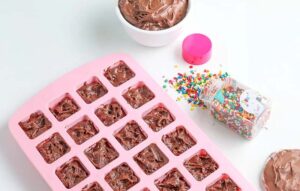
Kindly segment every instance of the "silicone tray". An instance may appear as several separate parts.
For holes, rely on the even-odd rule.
[[[11,119],[9,125],[12,134],[29,159],[52,189],[56,191],[69,190],[80,190],[87,185],[93,182],[98,182],[105,191],[112,191],[113,190],[105,179],[105,176],[114,168],[123,163],[127,163],[140,181],[128,190],[134,191],[139,191],[147,188],[152,191],[157,191],[159,190],[155,183],[162,179],[166,173],[175,168],[180,172],[189,186],[191,191],[204,191],[209,186],[213,184],[226,174],[235,182],[242,191],[254,191],[254,189],[221,153],[207,137],[177,105],[131,57],[122,54],[108,56],[97,60],[83,66],[67,74],[46,88],[19,109]],[[144,172],[133,158],[134,156],[152,143],[155,143],[162,152],[168,158],[168,162],[160,168],[149,175]],[[102,138],[106,138],[118,153],[117,158],[100,169],[97,169],[89,160],[85,154],[84,151]],[[184,165],[184,162],[199,153],[203,152],[203,148],[209,154],[218,165],[218,169],[200,181],[197,181]],[[67,189],[58,177],[56,173],[59,168],[73,157],[79,160],[88,174],[86,178],[71,188]],[[54,134],[58,132],[70,148],[68,152],[50,164],[46,162],[36,147],[42,142]],[[166,146],[162,140],[163,136],[172,132],[179,126],[183,126],[196,144],[181,154],[177,156]],[[118,141],[114,135],[131,120],[136,121],[140,126],[146,137],[146,139],[128,151]],[[44,114],[48,118],[52,125],[49,129],[32,139],[30,139],[19,125],[20,122],[28,120],[30,115],[35,112],[39,112]],[[153,131],[143,119],[143,116],[159,105],[166,107],[172,114],[174,121],[159,131],[157,132]],[[126,113],[126,116],[109,126],[105,126],[94,113],[103,104],[110,102],[112,100],[117,101],[122,107]],[[81,119],[88,118],[94,123],[99,132],[81,144],[77,144],[66,131]],[[112,85],[108,79],[104,76],[104,72],[107,68],[112,66],[120,60],[124,61],[135,74],[134,77],[121,85],[116,87]],[[155,97],[140,107],[135,109],[124,99],[123,94],[127,91],[129,87],[134,87],[138,84],[144,84],[154,93]],[[89,82],[93,79],[98,79],[108,89],[107,93],[92,103],[88,104],[81,98],[77,91],[85,82]],[[60,121],[53,115],[49,109],[59,102],[65,96],[71,98],[79,106],[79,111],[64,120]]]

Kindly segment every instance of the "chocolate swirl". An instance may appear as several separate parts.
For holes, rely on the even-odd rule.
[[[188,5],[188,0],[119,0],[119,7],[121,12],[123,16],[128,22],[137,27],[146,30],[150,30],[152,31],[156,30],[160,30],[172,27],[178,23],[186,16]]]
[[[272,154],[265,167],[263,174],[263,178],[264,186],[266,191],[299,191],[300,187],[300,150],[283,150],[279,152]]]

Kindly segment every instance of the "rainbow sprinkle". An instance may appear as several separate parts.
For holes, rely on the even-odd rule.
[[[205,69],[203,72],[199,72],[191,67],[191,65],[188,72],[183,73],[179,73],[174,77],[170,79],[164,79],[163,89],[167,89],[167,87],[169,87],[173,89],[179,94],[176,100],[177,101],[185,100],[186,101],[191,105],[191,110],[195,110],[194,109],[199,107],[202,109],[206,109],[207,107],[204,103],[199,97],[203,89],[207,86],[208,86],[211,79],[220,79],[224,80],[224,79],[229,76],[227,72],[224,73],[221,71],[217,73],[213,73],[208,70]]]

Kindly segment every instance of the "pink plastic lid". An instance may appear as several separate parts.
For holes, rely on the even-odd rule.
[[[204,64],[205,63],[210,59],[211,55],[212,43],[210,39],[206,36],[202,34],[191,34],[184,39],[182,46],[182,55],[185,61],[191,64],[198,65]]]

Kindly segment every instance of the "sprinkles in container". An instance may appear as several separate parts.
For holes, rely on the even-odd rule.
[[[210,85],[205,87],[200,95],[200,99],[208,106],[211,114],[216,120],[224,124],[231,129],[244,137],[248,139],[252,139],[266,124],[267,120],[269,119],[271,108],[271,103],[270,99],[266,98],[256,91],[240,83],[231,77],[227,77],[227,78],[223,80],[219,79],[215,79],[211,81]]]

